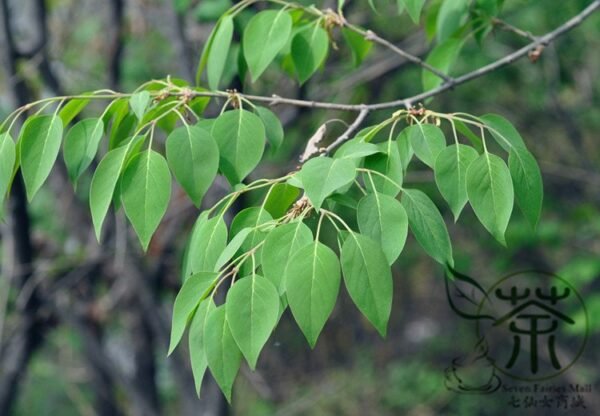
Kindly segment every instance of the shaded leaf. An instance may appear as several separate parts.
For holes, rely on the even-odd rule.
[[[357,209],[357,221],[361,233],[372,239],[380,245],[386,257],[388,264],[393,264],[400,254],[404,246],[406,240],[408,229],[408,220],[406,212],[403,206],[394,197],[376,192],[365,196],[359,201]]]
[[[360,310],[375,327],[381,336],[385,336],[387,331],[387,325],[391,311],[393,291],[393,285],[391,271],[385,256],[379,244],[367,237],[357,233],[351,232],[346,239],[342,247],[340,260],[345,283],[351,298]]]
[[[207,60],[207,76],[210,89],[218,90],[222,75],[224,71],[233,35],[234,27],[232,15],[224,15],[217,25],[215,29],[214,35],[211,40],[210,49]]]
[[[252,369],[255,369],[259,354],[277,324],[280,306],[279,295],[274,285],[264,277],[255,274],[236,281],[227,294],[226,305],[226,314],[231,332],[242,353]]]
[[[104,132],[104,125],[101,119],[95,118],[90,118],[82,120],[73,126],[68,132],[65,137],[63,152],[65,162],[70,180],[75,183],[83,172],[87,169],[95,157]]]
[[[186,125],[172,131],[166,141],[166,155],[168,163],[178,182],[190,197],[196,206],[199,207],[204,196],[216,176],[219,162],[219,150],[212,136],[204,129],[199,127]]]
[[[27,193],[28,200],[31,201],[49,175],[59,153],[62,138],[63,128],[61,119],[57,116],[44,116],[33,116],[26,121],[21,131],[19,142],[20,156],[20,165]]]
[[[309,25],[296,33],[293,39],[291,47],[291,52],[297,74],[300,84],[306,82],[323,63],[327,57],[329,46],[329,38],[327,32],[317,24],[313,25]]]
[[[405,189],[402,198],[401,202],[405,209],[408,217],[410,228],[419,243],[427,253],[431,257],[441,264],[453,266],[452,249],[447,229],[443,219],[436,206],[426,194],[419,190],[413,189]]]
[[[514,192],[510,172],[503,160],[497,156],[489,153],[484,153],[471,163],[467,171],[467,176],[466,180],[468,199],[481,223],[501,244],[506,245],[504,234],[507,227],[513,207],[514,199]]]
[[[121,198],[125,212],[138,236],[143,249],[146,250],[151,238],[167,210],[171,193],[171,177],[167,162],[159,153],[149,150],[138,154],[129,162],[124,171],[121,183]]]
[[[408,128],[408,134],[412,148],[416,156],[427,165],[432,168],[434,168],[435,162],[439,154],[446,146],[446,141],[442,130],[438,127],[432,124],[417,124]]]
[[[283,279],[295,253],[302,247],[313,241],[313,236],[311,230],[301,221],[294,222],[282,225],[269,232],[266,237],[262,252],[262,269],[264,276],[273,283],[280,293],[285,292],[285,285]]]
[[[209,315],[215,308],[214,301],[210,298],[201,301],[196,310],[191,321],[189,331],[189,348],[191,365],[197,394],[200,395],[201,388],[204,375],[208,366],[206,356],[204,345],[204,330],[206,326],[206,322]]]
[[[336,255],[331,249],[318,241],[314,241],[298,249],[292,257],[284,273],[284,278],[286,294],[292,314],[312,348],[316,345],[317,339],[334,307],[340,287],[340,266]]]
[[[259,163],[263,154],[265,142],[265,128],[260,118],[249,111],[239,109],[223,113],[215,120],[212,130],[212,135],[217,143],[220,153],[220,168],[232,185],[242,181]]]
[[[284,9],[278,10],[268,10],[260,12],[253,16],[248,23],[245,29],[243,39],[243,51],[253,81],[256,81],[264,71],[286,44],[291,33],[292,27],[292,19],[289,13]]]
[[[229,325],[226,316],[226,305],[221,305],[208,313],[204,330],[204,345],[207,362],[212,374],[223,393],[230,403],[232,387],[241,364],[242,355],[231,333]]]
[[[453,144],[440,152],[435,162],[435,177],[436,183],[440,192],[449,205],[453,213],[456,222],[461,212],[468,200],[466,186],[466,173],[469,166],[478,156],[477,151],[470,147],[460,144]]]

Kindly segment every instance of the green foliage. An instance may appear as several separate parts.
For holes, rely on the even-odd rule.
[[[182,266],[182,287],[175,300],[169,354],[188,330],[191,361],[197,392],[208,367],[229,400],[243,356],[253,369],[284,310],[288,307],[312,348],[335,307],[342,278],[354,303],[380,335],[385,336],[392,306],[393,282],[391,268],[404,249],[409,230],[427,255],[443,266],[453,265],[453,250],[444,218],[428,193],[404,187],[415,155],[421,169],[432,169],[438,190],[457,220],[468,202],[484,227],[503,245],[515,198],[526,219],[535,227],[541,214],[543,187],[539,167],[516,129],[505,119],[494,114],[477,117],[459,113],[445,114],[422,108],[399,108],[355,133],[355,125],[336,142],[323,130],[323,143],[310,141],[308,159],[287,175],[266,179],[249,178],[263,159],[266,142],[274,154],[287,137],[277,113],[257,103],[271,103],[271,99],[216,90],[237,74],[243,83],[248,70],[254,83],[274,64],[303,84],[309,82],[341,39],[358,67],[376,43],[370,33],[345,22],[339,14],[297,5],[252,13],[243,1],[222,14],[202,52],[195,88],[180,80],[156,80],[142,85],[132,94],[97,92],[80,96],[37,101],[38,111],[24,123],[16,143],[3,122],[0,137],[0,200],[8,193],[17,166],[21,168],[30,200],[47,178],[60,152],[63,132],[93,100],[109,100],[102,115],[77,121],[67,132],[62,149],[70,179],[76,184],[98,157],[99,162],[90,182],[89,205],[97,238],[112,204],[115,210],[123,208],[145,251],[169,206],[173,177],[198,209],[218,175],[226,177],[232,191],[199,213],[186,246]],[[457,60],[469,34],[470,13],[487,13],[487,21],[499,9],[488,4],[449,0],[426,8],[428,26],[438,39],[426,61],[446,75]],[[396,4],[416,22],[420,21],[425,0],[401,0]],[[239,211],[228,227],[225,217],[240,197],[251,195],[254,206]],[[436,89],[445,81],[425,68],[422,77],[424,90]],[[222,98],[220,114],[214,118],[204,111],[212,97]],[[499,143],[502,154],[492,154],[491,138]],[[330,240],[321,232],[325,223],[335,235]],[[44,113],[47,104],[58,103],[53,113]],[[178,10],[185,10],[190,4],[181,0]],[[229,69],[232,56],[240,62]],[[447,147],[446,134],[455,141]]]

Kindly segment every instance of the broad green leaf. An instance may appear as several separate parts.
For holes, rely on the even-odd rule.
[[[429,54],[426,60],[428,64],[447,75],[454,64],[458,56],[463,45],[463,41],[461,40],[451,38],[442,43],[438,44]],[[422,69],[422,81],[424,90],[428,91],[438,87],[444,80],[426,69]]]
[[[255,111],[262,121],[264,125],[267,140],[272,148],[273,152],[279,148],[283,142],[284,138],[284,132],[283,127],[279,118],[270,110],[264,107],[260,106],[256,106]]]
[[[319,210],[325,198],[338,189],[352,182],[356,175],[356,169],[352,161],[347,159],[334,159],[327,157],[316,157],[305,163],[298,174],[307,195],[316,210]]]
[[[377,145],[372,143],[365,143],[354,139],[346,142],[341,146],[337,150],[334,155],[334,158],[343,159],[359,159],[378,153],[382,152],[381,148]]]
[[[90,189],[90,209],[96,236],[100,241],[102,226],[115,191],[116,186],[124,166],[129,148],[127,145],[115,149],[108,152],[100,162],[92,178]]]
[[[62,119],[63,126],[67,126],[71,121],[81,113],[85,107],[89,104],[90,100],[89,98],[73,98],[59,110],[58,116]]]
[[[441,5],[437,19],[437,40],[441,43],[453,35],[462,24],[465,18],[467,17],[470,0],[452,0],[450,1],[444,1]]]
[[[21,169],[27,193],[28,200],[31,201],[49,175],[59,153],[62,138],[63,128],[61,119],[57,116],[35,116],[28,119],[22,128],[19,141]]]
[[[508,120],[501,116],[493,114],[487,114],[479,118],[488,128],[498,143],[505,151],[509,152],[511,148],[527,148],[522,138],[516,129]]]
[[[438,127],[432,124],[417,124],[409,127],[408,133],[411,145],[417,157],[427,165],[432,168],[434,168],[435,162],[439,154],[446,146],[446,141],[442,130]]]
[[[394,197],[400,192],[400,187],[403,181],[403,168],[398,146],[392,141],[381,143],[377,147],[383,152],[366,157],[363,165],[367,169],[373,170],[387,176],[388,179],[377,174],[368,172],[363,174],[363,179],[369,192],[379,192]]]
[[[288,11],[284,9],[278,10],[268,10],[260,12],[252,17],[245,29],[243,37],[243,51],[253,82],[256,81],[286,44],[291,33],[292,27],[292,19]]]
[[[121,183],[121,198],[125,212],[138,236],[143,249],[146,250],[151,238],[167,210],[171,193],[171,177],[167,162],[159,153],[149,150],[137,155],[129,162],[124,171]]]
[[[220,168],[232,185],[239,183],[258,165],[263,154],[265,142],[265,128],[260,118],[249,111],[238,109],[223,113],[215,120],[212,130],[212,135],[217,143],[220,153]]]
[[[300,189],[286,183],[277,183],[272,188],[266,197],[264,204],[265,210],[271,214],[272,218],[278,219],[283,216],[297,199],[300,193]]]
[[[365,37],[353,31],[346,28],[342,28],[342,33],[346,42],[350,48],[352,54],[353,62],[354,67],[358,67],[364,60],[369,53],[373,45],[371,41],[366,40]]]
[[[227,58],[231,44],[234,29],[233,18],[231,15],[225,15],[220,21],[218,25],[215,29],[215,33],[213,37],[207,62],[207,78],[210,89],[215,90],[219,89],[219,84],[224,71]]]
[[[129,100],[129,104],[133,112],[136,116],[138,120],[142,120],[145,113],[151,101],[151,97],[149,92],[144,90],[136,93],[131,96]]]
[[[536,228],[541,212],[543,200],[543,186],[541,174],[539,167],[534,157],[527,150],[520,148],[512,148],[509,154],[508,164],[512,179],[517,203],[519,207],[533,228]]]
[[[405,189],[402,198],[401,202],[405,209],[408,217],[410,228],[419,243],[427,253],[430,256],[440,264],[454,266],[451,243],[446,226],[443,219],[436,206],[426,194],[419,190],[413,189]]]
[[[436,184],[440,192],[449,205],[453,213],[456,222],[461,212],[468,200],[466,186],[466,173],[469,166],[478,156],[477,151],[468,146],[460,144],[453,144],[441,151],[436,159],[434,168]]]
[[[208,366],[206,356],[204,345],[204,330],[208,316],[215,309],[215,305],[211,297],[200,302],[194,314],[190,324],[188,340],[191,365],[197,393],[199,397],[204,375]]]
[[[317,241],[305,245],[296,251],[284,272],[284,282],[286,295],[292,314],[310,344],[313,349],[323,328],[335,305],[339,291],[340,283],[340,265],[336,255],[330,248]]]
[[[420,16],[425,0],[400,0],[403,4],[414,23],[419,24]]]
[[[468,199],[481,223],[501,244],[506,245],[504,234],[512,212],[514,200],[514,191],[510,171],[502,159],[490,153],[484,153],[471,163],[467,171],[466,180]]]
[[[408,229],[408,218],[405,210],[398,200],[390,196],[376,192],[364,196],[359,202],[357,209],[357,221],[361,233],[379,243],[386,257],[388,264],[393,264],[400,254],[404,246],[406,240]]]
[[[215,266],[215,271],[219,270],[230,260],[231,260],[241,247],[250,233],[252,232],[252,228],[244,228],[235,235],[232,239],[227,245],[217,260]]]
[[[313,236],[310,228],[300,221],[295,222],[282,225],[269,232],[265,240],[262,252],[262,271],[265,277],[273,283],[280,293],[285,292],[285,286],[283,279],[295,253],[302,247],[313,241]]]
[[[187,247],[186,253],[183,264],[183,276],[185,280],[192,274],[202,271],[210,272],[214,270],[217,261],[227,244],[227,227],[222,217],[218,216],[208,219],[206,212],[199,216],[193,228]]]
[[[65,137],[63,152],[65,162],[70,180],[75,183],[83,172],[87,169],[95,157],[104,132],[104,125],[101,119],[95,118],[90,118],[82,120],[73,126],[68,132]]]
[[[241,364],[242,355],[237,344],[232,335],[226,316],[226,305],[221,305],[208,313],[204,330],[204,346],[207,362],[212,374],[223,393],[230,403],[232,387]]]
[[[0,206],[5,198],[10,187],[13,176],[14,168],[16,160],[16,147],[14,142],[8,133],[2,133],[0,136]]]
[[[280,306],[279,295],[276,288],[269,280],[262,276],[255,274],[236,281],[227,293],[226,306],[226,314],[231,332],[242,353],[253,370],[255,369],[259,354],[277,324]]]
[[[385,337],[387,330],[387,325],[391,311],[393,291],[393,282],[390,267],[380,245],[368,237],[352,232],[346,238],[342,247],[340,258],[344,281],[351,298],[359,309],[375,327],[381,336]]]
[[[293,39],[291,47],[291,53],[296,71],[300,84],[306,82],[323,63],[327,56],[329,48],[329,37],[326,31],[317,24],[309,25],[297,32]]]
[[[178,182],[190,197],[196,206],[199,207],[204,196],[216,176],[219,162],[219,149],[209,132],[199,127],[187,125],[176,129],[166,138],[166,155],[168,163]]]
[[[217,273],[201,272],[189,277],[184,283],[176,297],[173,308],[170,342],[168,353],[169,356],[179,343],[184,333],[186,327],[194,311],[210,287],[215,281],[218,276]]]

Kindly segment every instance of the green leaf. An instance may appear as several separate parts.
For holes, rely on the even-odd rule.
[[[400,191],[403,180],[403,168],[398,146],[392,141],[381,143],[377,146],[383,153],[374,154],[365,158],[364,165],[365,168],[378,172],[388,177],[388,180],[380,175],[365,173],[363,175],[363,179],[369,192],[379,192],[390,196],[395,197]]]
[[[436,183],[440,192],[449,205],[453,213],[455,221],[457,220],[468,199],[466,187],[466,173],[469,166],[478,156],[477,151],[468,146],[460,144],[453,144],[440,152],[435,162],[435,177]]]
[[[249,111],[239,109],[222,113],[213,124],[212,135],[217,143],[220,153],[220,168],[232,185],[239,183],[256,167],[262,158],[265,142],[265,128],[260,118]]]
[[[359,159],[378,153],[383,152],[378,145],[371,143],[365,143],[355,139],[346,142],[340,146],[334,154],[334,158],[341,159]]]
[[[329,37],[326,31],[317,24],[313,25],[309,25],[297,32],[293,39],[291,47],[291,53],[300,84],[306,82],[323,63],[327,56],[329,48]]]
[[[189,342],[190,360],[197,394],[200,395],[200,392],[204,375],[208,366],[206,356],[204,344],[204,331],[209,314],[215,309],[215,305],[212,299],[208,298],[200,302],[194,314],[190,325],[188,338]]]
[[[208,131],[199,127],[187,125],[176,129],[166,138],[166,155],[168,163],[178,182],[190,197],[196,206],[199,207],[205,194],[211,185],[217,173],[219,161],[219,150],[214,140]]]
[[[171,177],[167,162],[159,153],[149,150],[137,155],[129,162],[123,173],[121,184],[121,197],[124,209],[138,236],[143,249],[146,250],[151,238],[167,210],[171,193]]]
[[[427,165],[432,168],[434,168],[435,162],[439,154],[446,146],[446,141],[442,130],[438,127],[432,124],[417,124],[409,127],[408,133],[411,145],[417,157]]]
[[[227,243],[227,227],[222,217],[218,216],[208,219],[206,212],[199,216],[193,228],[187,248],[186,256],[184,257],[183,270],[184,281],[190,275],[202,271],[212,272],[215,268],[216,262],[225,248]]]
[[[264,209],[271,214],[272,218],[278,219],[284,215],[296,200],[300,193],[300,189],[286,183],[278,183],[273,186],[264,203]]]
[[[292,19],[289,13],[284,9],[278,10],[268,10],[260,12],[252,17],[248,23],[244,32],[243,41],[243,51],[253,82],[256,81],[278,54],[285,46],[291,33],[292,27]]]
[[[90,118],[82,120],[73,126],[68,132],[65,137],[63,152],[65,162],[70,180],[75,183],[83,172],[87,169],[95,157],[104,132],[104,125],[101,119],[97,118]]]
[[[185,281],[176,298],[174,303],[171,330],[170,343],[168,353],[169,356],[179,343],[183,335],[187,325],[195,309],[206,294],[206,292],[215,281],[218,276],[218,273],[201,272],[191,276]]]
[[[357,220],[360,232],[380,244],[386,257],[388,264],[393,264],[400,254],[404,246],[406,240],[408,229],[408,220],[406,212],[403,206],[394,197],[376,192],[365,196],[359,201],[357,209]]]
[[[400,0],[404,3],[404,7],[406,8],[409,15],[415,24],[419,24],[420,16],[425,0]]]
[[[92,178],[90,189],[90,209],[96,236],[100,241],[102,226],[115,191],[116,186],[124,166],[129,148],[129,144],[115,149],[108,152],[100,162]]]
[[[466,181],[468,198],[477,216],[486,229],[502,244],[506,245],[504,234],[512,212],[514,200],[514,192],[510,172],[503,160],[497,156],[489,153],[484,153],[471,163],[467,171]]]
[[[384,338],[387,331],[387,325],[391,311],[393,291],[393,282],[390,268],[380,245],[371,239],[363,235],[351,232],[342,246],[340,259],[345,283],[351,298],[360,310],[375,327]]]
[[[279,118],[270,110],[264,107],[260,106],[256,106],[255,110],[257,114],[260,118],[264,125],[267,139],[274,153],[280,147],[283,142],[284,138],[284,132],[283,127]]]
[[[319,210],[325,198],[338,189],[352,182],[356,175],[356,169],[352,161],[347,159],[334,159],[327,157],[316,157],[305,163],[298,174],[307,195],[316,210]]]
[[[129,102],[131,109],[136,116],[138,120],[142,120],[145,113],[151,101],[151,97],[149,92],[144,90],[134,94],[130,97]]]
[[[280,293],[285,292],[285,285],[283,279],[287,270],[292,263],[292,259],[297,251],[302,247],[313,241],[313,236],[311,230],[301,220],[296,222],[285,224],[276,228],[269,233],[265,239],[262,252],[262,271],[265,277],[273,283]]]
[[[519,207],[533,228],[535,229],[540,218],[543,200],[543,186],[541,173],[538,165],[533,155],[524,149],[519,148],[515,148],[510,150],[508,164],[512,179],[517,203]]]
[[[441,264],[453,266],[452,247],[446,226],[443,219],[436,206],[426,194],[419,190],[413,189],[405,189],[401,201],[407,213],[410,228],[419,243],[427,253],[431,257]]]
[[[223,393],[230,403],[232,387],[241,364],[242,355],[231,333],[229,325],[226,316],[225,304],[213,309],[208,315],[204,330],[204,345],[207,362],[212,374]]]
[[[217,260],[215,266],[215,271],[219,270],[230,260],[231,260],[241,247],[247,238],[248,235],[252,232],[252,228],[244,228],[236,234],[233,238],[227,245]]]
[[[58,116],[44,116],[32,116],[24,125],[21,131],[19,142],[20,154],[20,163],[23,177],[27,193],[28,200],[31,201],[49,175],[58,155],[60,148],[63,130],[62,121]]]
[[[441,5],[437,19],[437,40],[441,43],[453,35],[462,24],[468,13],[468,9],[470,0],[452,0],[450,1],[444,1]]]
[[[231,332],[242,353],[253,370],[255,369],[259,354],[275,327],[278,321],[280,304],[278,292],[271,282],[262,276],[252,275],[236,281],[227,294],[226,305],[226,314]]]
[[[358,67],[364,60],[369,53],[373,45],[371,41],[366,40],[363,36],[353,31],[346,28],[342,28],[342,33],[346,42],[350,48],[352,54],[354,67]]]
[[[0,134],[0,205],[2,204],[9,190],[13,175],[16,159],[16,147],[14,142],[8,133]]]
[[[215,33],[211,43],[210,50],[207,62],[207,75],[209,88],[216,91],[219,87],[220,81],[224,71],[233,35],[234,27],[232,15],[224,15],[215,29]]]
[[[72,99],[60,109],[58,115],[62,121],[63,126],[67,126],[75,117],[81,113],[85,107],[89,104],[90,100],[89,98],[76,98]]]
[[[487,114],[479,118],[488,128],[498,143],[505,151],[509,152],[511,148],[527,148],[522,138],[516,129],[508,120],[501,116],[493,114]]]
[[[312,348],[316,345],[317,339],[334,307],[339,292],[340,282],[340,265],[337,257],[331,249],[317,241],[305,245],[296,251],[284,272],[284,279],[286,294],[292,314]]]
[[[453,39],[449,39],[444,42],[437,45],[429,54],[425,62],[447,75],[457,59],[463,44],[463,40]],[[422,69],[422,81],[424,90],[428,91],[438,87],[442,84],[443,79],[432,73],[426,69]]]

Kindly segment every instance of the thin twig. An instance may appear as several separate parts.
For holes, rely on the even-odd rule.
[[[271,97],[239,94],[242,97],[251,101],[268,103],[272,105],[283,104],[304,107],[359,112],[365,109],[372,111],[401,107],[409,107],[418,102],[437,95],[467,82],[485,75],[509,64],[525,56],[531,51],[540,46],[546,46],[557,38],[578,26],[600,7],[600,0],[594,0],[591,4],[578,14],[557,28],[520,49],[483,67],[479,68],[445,83],[434,89],[403,99],[369,105],[359,105],[303,100],[286,98],[275,95]],[[228,97],[226,92],[216,92],[194,91],[193,96]]]
[[[358,128],[362,123],[370,111],[365,107],[360,111],[357,117],[351,125],[347,128],[345,132],[329,145],[328,145],[323,153],[328,154],[332,150],[350,138],[350,137]]]

